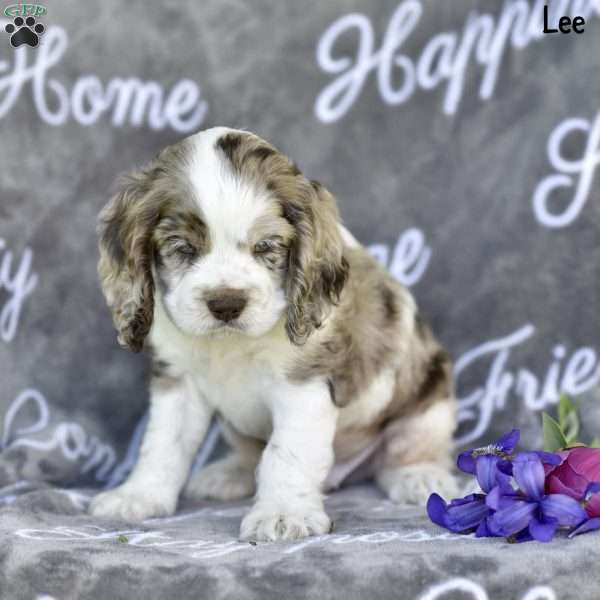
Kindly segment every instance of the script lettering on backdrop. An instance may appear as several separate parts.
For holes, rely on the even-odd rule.
[[[31,271],[33,253],[30,248],[25,248],[18,264],[14,255],[7,247],[6,241],[0,238],[0,339],[8,343],[12,341],[16,334],[25,299],[31,294],[37,284],[38,278],[37,274]],[[3,302],[2,297],[5,291],[8,295],[8,299]]]
[[[52,426],[50,420],[50,411],[47,400],[38,390],[29,388],[20,393],[8,408],[5,414],[0,449],[23,447],[49,453],[57,448],[68,462],[81,462],[80,473],[84,475],[92,472],[98,482],[107,480],[116,461],[116,452],[112,447],[100,441],[97,437],[88,434],[82,426],[75,422],[62,422]],[[48,432],[46,439],[40,439],[39,433]]]
[[[432,253],[431,248],[427,245],[424,233],[416,228],[411,228],[402,233],[399,237],[391,255],[389,246],[384,244],[373,244],[368,246],[369,253],[381,263],[402,284],[407,287],[415,286],[422,278],[429,264]]]
[[[464,428],[467,423],[469,428],[456,440],[458,445],[470,443],[486,432],[492,421],[494,414],[507,408],[507,399],[512,396],[517,396],[530,411],[540,411],[550,405],[557,403],[562,391],[575,397],[600,384],[600,358],[596,350],[590,347],[581,347],[568,354],[565,345],[557,344],[552,348],[550,362],[545,374],[541,377],[522,367],[512,371],[508,366],[511,354],[534,336],[536,327],[528,323],[507,336],[487,341],[466,352],[456,361],[454,370],[458,391],[458,422]],[[482,360],[488,367],[488,373],[485,382],[461,395],[461,379],[472,367],[480,368]]]
[[[200,87],[190,79],[181,79],[167,93],[157,81],[145,81],[132,77],[126,79],[114,78],[103,84],[97,75],[89,74],[78,77],[71,90],[54,77],[50,77],[50,71],[63,60],[68,46],[68,35],[62,27],[51,25],[44,34],[44,43],[34,50],[29,49],[24,45],[14,50],[7,43],[4,52],[13,58],[12,69],[8,61],[0,59],[0,119],[6,116],[17,103],[29,83],[35,109],[39,117],[47,124],[57,126],[65,124],[70,117],[81,125],[88,126],[97,122],[102,116],[110,114],[112,126],[119,127],[128,124],[135,127],[146,125],[154,130],[161,130],[168,126],[176,131],[184,133],[197,130],[206,117],[208,105],[202,98]],[[4,30],[7,21],[0,18],[0,29]]]
[[[359,13],[346,14],[331,24],[322,35],[317,45],[316,60],[322,71],[337,77],[318,94],[314,109],[317,118],[324,123],[334,122],[345,116],[360,96],[371,73],[375,74],[377,89],[384,103],[391,106],[400,105],[409,101],[419,89],[426,91],[446,86],[442,110],[447,115],[455,114],[462,98],[470,67],[480,65],[484,68],[478,95],[482,100],[489,100],[493,95],[507,48],[523,49],[533,42],[544,38],[543,29],[543,6],[549,4],[549,23],[557,21],[559,15],[583,16],[586,21],[595,14],[600,17],[600,1],[554,0],[550,4],[545,0],[517,0],[502,3],[502,8],[497,18],[490,14],[471,11],[467,17],[462,32],[450,31],[438,33],[426,43],[418,57],[413,58],[403,53],[402,48],[416,28],[423,14],[423,3],[419,0],[406,0],[399,5],[390,19],[379,49],[376,48],[376,37],[372,22],[366,15]],[[336,54],[336,47],[342,38],[347,43],[358,38],[353,54]]]
[[[533,211],[538,222],[546,227],[557,229],[569,226],[578,218],[589,197],[596,169],[600,163],[600,111],[592,122],[582,118],[569,118],[561,122],[550,134],[547,145],[547,155],[554,172],[540,181],[535,190],[533,197]],[[563,145],[566,139],[578,133],[583,134],[585,142],[583,153],[579,158],[572,159],[565,156]],[[567,203],[556,199],[557,192],[562,189],[568,193]]]

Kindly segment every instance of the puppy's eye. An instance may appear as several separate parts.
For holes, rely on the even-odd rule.
[[[191,244],[187,243],[186,243],[177,247],[177,252],[182,255],[187,256],[194,256],[196,252],[194,248]]]
[[[275,246],[274,242],[271,240],[261,240],[255,245],[253,250],[255,254],[265,254],[274,250]]]
[[[178,254],[185,257],[193,257],[196,255],[196,251],[194,247],[188,242],[184,240],[177,240],[173,245],[173,250]]]

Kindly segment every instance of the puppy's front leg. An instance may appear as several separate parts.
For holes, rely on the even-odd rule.
[[[141,447],[138,461],[127,481],[117,488],[100,494],[93,499],[90,508],[92,515],[119,518],[131,521],[139,521],[146,518],[172,514],[175,510],[179,494],[188,476],[191,464],[210,422],[211,411],[185,378],[166,378],[154,379],[152,384],[149,420]]]
[[[273,433],[264,451],[257,473],[257,493],[254,506],[241,523],[241,539],[272,540],[293,540],[313,534],[322,534],[330,531],[331,523],[324,510],[321,488],[333,462],[333,440],[336,426],[337,412],[325,381],[301,385],[287,384],[283,390],[279,389],[272,407],[273,419]]]

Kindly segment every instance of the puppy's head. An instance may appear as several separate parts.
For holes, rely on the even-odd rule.
[[[330,306],[337,301],[348,274],[333,196],[318,183],[307,180],[290,160],[260,138],[247,132],[217,128],[194,135],[160,153],[147,167],[128,176],[99,217],[100,249],[99,274],[122,345],[139,352],[153,322],[155,295],[170,319],[181,331],[194,336],[215,336],[236,333],[260,337],[283,319],[290,341],[300,345],[319,324]]]

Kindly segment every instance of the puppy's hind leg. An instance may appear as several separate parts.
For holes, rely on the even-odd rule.
[[[225,423],[221,421],[221,426],[224,437],[231,449],[227,455],[201,468],[199,472],[191,476],[183,491],[183,497],[194,500],[206,498],[221,500],[236,500],[254,495],[256,488],[256,479],[255,472],[264,448],[264,443],[241,435]]]
[[[455,427],[455,412],[454,401],[449,398],[435,402],[423,412],[393,421],[387,425],[385,432],[385,443],[376,467],[376,480],[381,489],[395,502],[413,504],[425,504],[430,494],[435,491],[447,499],[455,497],[458,493],[458,486],[451,470],[452,433]]]

